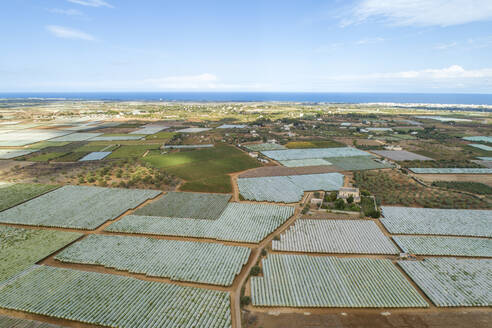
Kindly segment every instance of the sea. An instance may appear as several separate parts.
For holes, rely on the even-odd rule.
[[[347,104],[368,103],[392,103],[441,104],[484,105],[492,105],[492,94],[463,94],[441,93],[325,93],[303,92],[72,92],[47,92],[43,93],[0,93],[0,101],[7,99],[26,99],[63,100],[140,101],[165,101],[188,102],[261,102],[266,101],[289,102],[318,103],[343,103]]]

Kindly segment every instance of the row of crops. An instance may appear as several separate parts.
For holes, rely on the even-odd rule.
[[[20,184],[13,184],[2,186],[0,201],[0,211],[1,211],[19,204],[23,202],[38,196],[42,194],[53,190],[59,187],[54,185],[36,184],[26,184],[22,183]]]
[[[84,264],[100,265],[110,268],[158,277],[164,277],[179,281],[185,281],[227,286],[232,285],[234,279],[248,259],[250,254],[250,249],[245,247],[228,246],[220,244],[170,240],[164,240],[141,237],[111,236],[93,234],[67,248],[57,255],[55,259],[64,262]]]
[[[136,207],[143,202],[160,194],[161,191],[151,190],[122,189],[79,186],[65,186],[0,213],[0,222],[7,223],[41,226],[71,228],[91,230],[96,228],[102,224],[119,216],[128,210]]]
[[[145,216],[129,215],[114,223],[107,227],[106,231],[129,233],[134,233],[158,235],[165,235],[187,237],[210,238],[220,240],[255,243],[259,242],[285,222],[294,212],[294,207],[262,204],[230,203],[217,220],[203,220],[197,219],[193,220],[182,218],[171,218],[155,216]]]
[[[374,222],[365,220],[314,220],[302,219],[296,221],[295,225],[291,226],[284,234],[282,234],[279,241],[273,240],[272,245],[273,250],[284,251],[310,252],[321,253],[347,253],[370,254],[398,254],[399,252],[388,237],[386,237]]]
[[[453,258],[428,258],[422,261],[399,261],[398,263],[411,278],[437,306],[442,307],[473,306],[492,306],[492,260],[457,259]]]
[[[5,226],[0,226],[0,282],[18,273],[44,258],[59,249],[79,238],[81,234],[71,232],[61,231],[40,230],[16,228]]]
[[[469,236],[492,237],[492,210],[469,210],[447,209],[439,209],[400,207],[383,206],[382,211],[383,217],[381,221],[388,231],[393,234],[418,234],[441,235]]]
[[[481,142],[485,142],[492,143],[492,137],[490,136],[470,136],[468,137],[463,137],[462,139],[469,141]]]
[[[135,211],[135,215],[150,216],[157,216],[179,218],[208,219],[217,219],[225,209],[232,195],[224,194],[198,193],[182,192],[168,192],[167,194],[155,201]]]
[[[341,157],[364,156],[371,156],[371,154],[353,147],[336,147],[334,148],[314,148],[296,149],[278,150],[266,151],[262,151],[263,154],[268,157],[278,161],[293,160],[297,160],[319,158]]]
[[[492,174],[492,168],[410,168],[408,169],[417,174]]]
[[[253,305],[260,306],[311,307],[348,307],[352,308],[373,307],[428,307],[427,303],[405,278],[390,260],[382,259],[318,257],[303,255],[288,255],[272,254],[263,260],[263,267],[264,277],[251,277],[251,293]]]
[[[237,180],[239,191],[244,198],[249,200],[260,201],[291,203],[300,201],[306,191],[313,191],[317,190],[330,191],[340,189],[343,185],[344,176],[339,173],[325,173],[323,174],[313,174],[269,177],[241,178]]]
[[[167,327],[231,327],[230,302],[229,293],[225,292],[154,282],[144,281],[128,277],[44,266],[33,266],[30,270],[16,279],[0,287],[0,307],[20,311],[110,327],[130,327],[134,328]]]
[[[470,146],[483,150],[488,151],[492,151],[492,147],[490,146],[485,145],[481,144],[468,144],[468,146]]]
[[[407,253],[421,255],[469,256],[474,257],[492,257],[492,239],[484,238],[443,237],[429,236],[393,236],[394,240],[403,251]]]
[[[13,318],[5,316],[0,316],[0,327],[11,328],[62,328],[62,326],[54,325],[42,322],[39,322],[25,319]]]
[[[366,170],[379,169],[390,168],[391,166],[390,164],[386,164],[375,161],[373,157],[367,156],[354,156],[350,157],[339,157],[327,158],[332,164],[345,171]]]

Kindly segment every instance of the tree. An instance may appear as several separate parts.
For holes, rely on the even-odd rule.
[[[257,265],[256,265],[252,267],[250,272],[252,276],[256,276],[260,274],[261,272],[261,268]]]
[[[335,208],[339,210],[343,210],[345,207],[345,201],[342,199],[337,199],[335,202]]]
[[[354,198],[351,194],[347,199],[347,202],[350,204],[354,202]]]

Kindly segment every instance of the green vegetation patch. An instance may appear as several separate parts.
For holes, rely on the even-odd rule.
[[[72,152],[56,158],[51,161],[56,162],[77,162],[77,161],[85,156],[91,152]]]
[[[492,187],[482,183],[474,182],[468,182],[446,181],[433,181],[432,186],[468,192],[483,195],[487,195],[492,194]]]
[[[231,146],[218,144],[213,148],[202,149],[189,151],[183,151],[162,155],[157,155],[153,154],[146,156],[143,160],[158,168],[163,168],[168,172],[187,181],[181,190],[207,192],[232,192],[232,187],[230,179],[226,174],[253,168],[260,166],[258,162],[241,151]]]
[[[286,144],[285,146],[290,149],[309,148],[325,148],[339,147],[343,147],[347,146],[339,142],[331,140],[314,140],[312,141],[293,141]]]
[[[50,152],[49,153],[45,153],[35,156],[31,157],[28,159],[29,161],[40,162],[47,162],[59,157],[66,155],[68,153]]]
[[[231,197],[230,195],[216,194],[198,193],[170,192],[159,199],[135,211],[134,215],[170,217],[178,218],[209,219],[217,219],[226,207]]]
[[[28,146],[25,148],[32,149],[38,149],[40,150],[49,147],[59,147],[68,145],[71,142],[62,142],[46,141],[42,141]]]
[[[455,208],[458,209],[487,209],[492,207],[492,203],[486,199],[480,199],[475,196],[460,193],[449,190],[443,190],[422,186],[406,175],[394,172],[372,171],[358,171],[354,173],[354,179],[356,182],[356,186],[362,189],[369,190],[375,195],[379,204],[412,207],[440,208],[447,209]]]
[[[481,168],[482,166],[474,162],[468,160],[458,159],[440,159],[442,160],[429,161],[411,160],[401,161],[397,162],[403,167],[412,168]]]
[[[123,145],[118,148],[111,153],[107,158],[110,159],[116,159],[133,158],[142,157],[144,153],[150,150],[160,149],[160,144],[145,144],[143,145]]]
[[[390,168],[391,165],[378,162],[368,156],[354,156],[352,157],[338,157],[326,158],[326,160],[343,170],[351,171],[352,170],[368,170],[377,169]]]
[[[0,189],[0,212],[6,209],[14,206],[38,196],[52,190],[56,189],[58,186],[53,185],[35,184],[16,184]]]
[[[0,253],[2,254],[0,264],[0,282],[24,270],[54,252],[77,239],[82,235],[77,233],[61,231],[26,229],[15,228],[4,226],[0,226]]]
[[[162,131],[151,135],[149,135],[144,139],[149,140],[156,139],[163,140],[161,139],[167,140],[171,139],[177,133],[173,132],[168,132]]]

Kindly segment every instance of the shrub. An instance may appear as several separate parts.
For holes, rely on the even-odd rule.
[[[251,300],[252,299],[248,296],[241,296],[240,301],[241,306],[245,306],[250,304]]]
[[[257,265],[256,265],[252,267],[250,273],[252,276],[256,276],[260,274],[261,272],[261,268]]]

